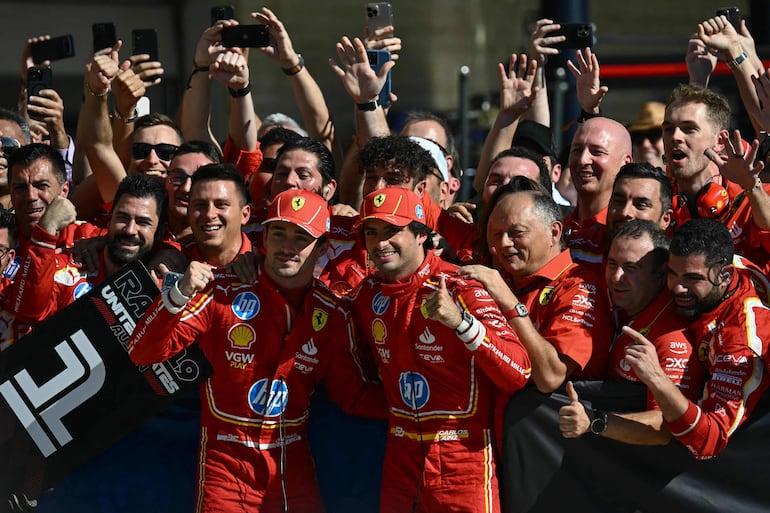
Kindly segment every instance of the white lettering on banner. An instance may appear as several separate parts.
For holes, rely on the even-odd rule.
[[[128,335],[132,334],[136,326],[134,321],[124,306],[120,303],[117,295],[113,292],[111,287],[108,285],[102,289],[102,295],[106,301],[107,304],[115,315],[118,320],[122,325]]]
[[[0,393],[5,399],[42,453],[46,458],[57,450],[53,440],[44,430],[44,425],[61,448],[72,440],[72,436],[62,422],[62,418],[76,409],[97,393],[105,382],[105,369],[101,358],[91,342],[82,330],[78,330],[67,339],[56,345],[54,349],[64,365],[64,370],[41,385],[36,384],[26,369],[22,370],[0,385]],[[30,411],[21,394],[25,396],[37,412]],[[73,385],[87,376],[86,380],[73,387]],[[89,366],[86,370],[81,359]]]
[[[152,368],[161,383],[166,391],[170,394],[172,394],[180,389],[167,367],[162,363],[157,363],[152,365]]]

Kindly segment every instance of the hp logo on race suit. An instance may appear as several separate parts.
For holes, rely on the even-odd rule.
[[[421,409],[426,405],[430,397],[430,392],[429,385],[426,378],[418,372],[402,372],[399,378],[399,386],[402,399],[407,406],[416,409]]]
[[[372,301],[372,308],[373,312],[377,315],[383,315],[388,308],[390,303],[390,298],[387,296],[383,296],[382,292],[378,292],[374,297]]]
[[[265,378],[254,383],[251,387],[248,394],[249,404],[252,410],[258,414],[268,417],[275,417],[280,415],[284,412],[288,399],[288,388],[285,382],[281,380],[273,380],[272,382]]]
[[[236,296],[232,304],[232,311],[240,320],[249,320],[256,316],[260,310],[260,301],[256,294],[252,292],[242,292]]]

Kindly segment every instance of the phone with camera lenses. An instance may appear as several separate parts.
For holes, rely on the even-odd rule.
[[[735,7],[726,7],[720,8],[716,10],[716,16],[725,16],[734,28],[735,28],[736,32],[740,32],[741,13],[739,8],[734,6]]]
[[[371,36],[378,29],[393,25],[393,12],[391,4],[386,2],[382,2],[380,3],[368,3],[366,7],[366,25]]]
[[[35,64],[40,64],[46,61],[53,61],[73,57],[75,53],[74,39],[71,33],[31,44],[30,51],[32,59]]]
[[[53,87],[52,76],[52,69],[49,67],[34,66],[27,69],[27,101],[34,96],[39,96],[40,91],[46,89],[50,89]],[[38,119],[33,113],[29,112],[30,117],[33,119]]]
[[[240,25],[227,27],[223,27],[221,34],[223,47],[231,48],[258,48],[270,46],[268,25],[257,25]]]
[[[235,8],[231,5],[212,6],[210,12],[211,22],[211,26],[215,25],[217,21],[224,20],[235,19]]]
[[[157,33],[155,29],[136,29],[132,31],[132,55],[136,55],[145,54],[149,55],[149,61],[158,61],[158,48]]]
[[[593,23],[560,23],[560,29],[552,34],[552,36],[564,35],[567,38],[562,42],[551,45],[553,48],[562,49],[580,49],[588,47],[592,47],[595,43],[595,27]]]
[[[117,40],[115,25],[110,22],[106,22],[102,23],[94,23],[92,26],[93,52],[95,53],[98,51],[114,47]]]

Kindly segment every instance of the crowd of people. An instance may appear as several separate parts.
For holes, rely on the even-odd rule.
[[[499,469],[503,415],[508,400],[526,386],[545,394],[561,390],[570,400],[558,413],[563,437],[600,436],[634,445],[682,444],[699,460],[719,455],[770,385],[767,351],[770,340],[770,197],[763,179],[770,147],[770,82],[744,22],[737,30],[722,15],[701,22],[686,51],[690,82],[676,87],[665,103],[649,101],[629,127],[600,113],[604,94],[597,53],[586,47],[569,64],[582,112],[565,163],[554,154],[543,64],[563,39],[552,19],[536,22],[529,51],[499,65],[500,110],[487,136],[474,180],[475,202],[454,203],[462,172],[447,122],[429,112],[411,112],[400,134],[392,133],[378,95],[402,48],[392,26],[338,43],[330,65],[342,86],[322,93],[277,15],[265,7],[251,17],[269,27],[270,45],[259,52],[282,68],[305,127],[281,113],[259,118],[251,98],[248,51],[221,45],[221,30],[238,22],[224,19],[202,32],[178,113],[137,116],[137,102],[162,78],[162,64],[142,54],[121,59],[121,44],[95,52],[86,70],[76,135],[63,130],[61,96],[51,88],[19,101],[20,110],[0,109],[0,216],[0,349],[23,343],[25,334],[130,262],[142,260],[160,284],[169,272],[180,276],[151,304],[129,343],[130,358],[139,366],[162,361],[197,342],[215,370],[201,386],[201,422],[196,511],[324,511],[306,435],[311,395],[322,385],[346,413],[389,421],[379,511],[500,511]],[[632,380],[648,387],[647,409],[635,412],[599,411],[580,401],[573,380]],[[708,88],[708,77],[720,59],[729,65],[756,134],[730,131],[730,105],[724,96]],[[355,111],[355,143],[342,155],[335,155],[337,134],[323,95],[348,93]],[[222,145],[209,126],[210,94],[223,85],[231,96],[228,132]],[[367,49],[387,49],[394,57],[376,73],[368,63]]]

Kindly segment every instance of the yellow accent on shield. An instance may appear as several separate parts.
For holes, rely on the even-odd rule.
[[[376,195],[373,202],[376,207],[379,207],[385,202],[386,196],[385,194],[380,194]]]
[[[550,300],[552,293],[553,295],[554,286],[547,286],[543,288],[539,297],[539,304],[544,307]]]
[[[298,197],[293,198],[292,203],[291,201],[292,208],[296,211],[300,210],[303,207],[305,203],[305,198],[297,196]]]
[[[327,322],[328,318],[328,314],[326,311],[316,308],[312,315],[312,325],[313,329],[317,332],[323,329]]]

